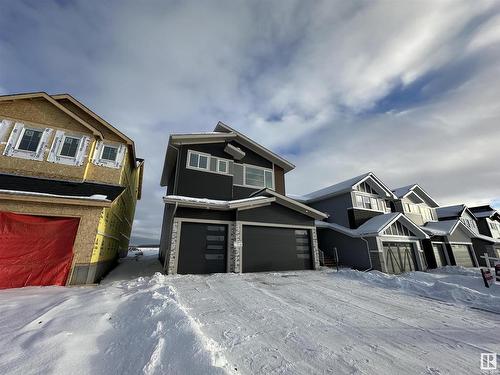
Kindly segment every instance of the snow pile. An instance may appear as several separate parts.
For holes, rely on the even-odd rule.
[[[471,307],[500,314],[500,285],[494,285],[490,288],[485,287],[479,270],[461,267],[451,267],[449,266],[428,272],[412,272],[400,275],[389,275],[378,271],[364,272],[349,270],[341,270],[338,275],[349,278],[361,280],[381,287],[395,289],[424,297]]]
[[[228,372],[224,369],[226,363],[217,346],[202,334],[199,325],[179,302],[174,289],[165,283],[165,276],[160,274],[147,278],[141,277],[132,281],[116,282],[105,286],[64,288],[60,287],[33,287],[8,290],[0,292],[0,328],[3,336],[0,342],[0,374],[66,374],[70,372],[85,374],[219,374]]]

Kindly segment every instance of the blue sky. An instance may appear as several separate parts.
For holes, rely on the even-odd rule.
[[[138,206],[134,229],[134,241],[150,241],[159,238],[162,209],[159,181],[166,144],[170,132],[210,131],[220,119],[290,159],[298,167],[287,175],[287,191],[298,195],[371,170],[392,187],[418,182],[441,204],[500,202],[500,172],[497,153],[500,137],[500,3],[495,1],[274,1],[62,1],[38,1],[0,0],[0,93],[43,91],[51,93],[69,92],[137,141],[137,154],[147,160],[143,198]]]

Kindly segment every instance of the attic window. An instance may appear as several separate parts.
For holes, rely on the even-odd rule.
[[[34,129],[25,128],[16,149],[25,151],[36,152],[38,148],[42,135],[43,131]]]
[[[101,155],[101,159],[104,160],[111,161],[115,161],[117,156],[117,151],[118,151],[117,147],[106,145],[104,145],[103,148]]]

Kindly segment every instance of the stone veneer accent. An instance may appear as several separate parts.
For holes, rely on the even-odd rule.
[[[313,269],[317,270],[320,266],[319,257],[319,251],[317,233],[316,228],[312,229],[311,230],[312,247],[313,265]]]
[[[167,274],[175,274],[177,271],[177,260],[178,250],[177,245],[178,241],[178,237],[180,234],[180,228],[181,224],[178,220],[174,219],[172,228],[170,247],[170,251],[168,251],[166,255],[167,257]]]

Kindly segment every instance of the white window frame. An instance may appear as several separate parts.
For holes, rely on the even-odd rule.
[[[229,174],[229,162],[227,159],[217,158],[216,156],[216,172],[220,174]],[[220,168],[220,164],[223,163],[225,164],[225,171],[221,171]]]
[[[238,186],[242,186],[251,188],[256,189],[260,189],[267,188],[273,190],[275,189],[275,181],[274,171],[271,169],[259,166],[248,164],[242,164],[243,166],[243,185],[236,185]],[[260,187],[254,185],[250,185],[246,183],[246,171],[247,167],[248,167],[265,171],[264,172],[264,185]],[[272,183],[272,187],[266,187],[265,173],[266,171],[271,173],[272,178],[271,179]]]
[[[100,161],[107,162],[115,163],[118,156],[119,146],[117,146],[109,144],[103,144],[103,145],[100,152],[99,159]],[[116,151],[115,159],[114,160],[108,159],[103,158],[102,156],[106,147],[110,148],[114,148]]]
[[[352,204],[354,208],[365,210],[380,212],[385,213],[391,211],[386,211],[385,207],[385,200],[377,194],[366,193],[357,190],[353,192]],[[359,206],[357,200],[357,196],[360,196],[363,201],[365,198],[369,198],[371,208],[366,208],[364,205],[364,200],[362,206]],[[373,208],[373,199],[377,205]],[[384,209],[380,209],[381,203]]]
[[[17,152],[28,153],[38,153],[40,150],[41,143],[43,135],[45,129],[36,128],[32,127],[28,127],[24,126],[22,130],[14,148]],[[39,140],[36,150],[34,151],[19,149],[20,143],[21,143],[23,138],[26,131],[26,130],[30,130],[40,132],[42,134]]]
[[[81,145],[82,139],[83,141],[83,136],[77,136],[69,134],[64,134],[60,145],[58,150],[56,154],[58,157],[73,160],[77,158],[78,154],[78,150]],[[64,144],[66,138],[69,138],[78,139],[78,144],[75,156],[60,155],[63,148]],[[104,151],[104,146],[103,149]]]
[[[188,150],[186,164],[186,168],[194,170],[211,172],[210,169],[210,161],[211,155],[209,154],[194,150]],[[190,163],[191,154],[196,154],[201,155],[207,157],[207,164],[206,168],[196,167],[191,166]],[[199,159],[198,157],[198,163],[197,163],[199,166]]]

